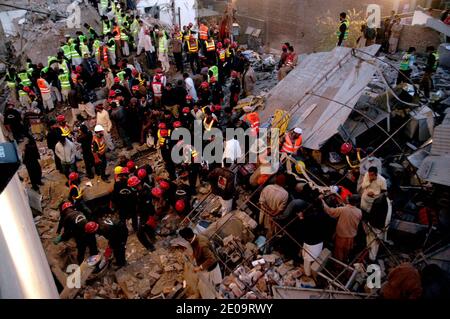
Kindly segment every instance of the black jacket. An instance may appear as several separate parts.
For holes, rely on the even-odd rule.
[[[220,196],[223,200],[228,200],[233,198],[235,191],[235,175],[230,169],[220,167],[215,169],[210,173],[208,177],[210,181],[212,188],[212,192],[216,195]]]

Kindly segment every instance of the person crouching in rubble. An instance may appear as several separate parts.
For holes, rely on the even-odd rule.
[[[121,222],[115,222],[109,218],[105,218],[107,219],[102,219],[99,223],[92,221],[86,223],[85,227],[85,231],[87,235],[94,236],[97,234],[104,237],[108,240],[108,246],[105,252],[105,257],[109,259],[110,253],[111,248],[115,258],[115,263],[118,268],[120,268],[126,265],[126,258],[125,254],[128,235],[128,230],[125,223]]]
[[[80,186],[81,183],[78,172],[71,172],[69,175],[69,201],[73,204],[76,209],[84,213],[84,214],[89,220],[92,216],[92,212],[86,204],[83,197],[83,191]]]
[[[191,228],[187,227],[179,230],[179,235],[190,243],[193,250],[193,256],[196,261],[197,267],[194,268],[194,271],[199,273],[199,280],[198,285],[200,293],[203,299],[212,299],[216,297],[215,286],[222,282],[222,274],[217,260],[211,246],[209,239],[200,234],[195,234]]]
[[[289,174],[293,173],[292,172],[292,164],[290,160],[289,161],[289,156],[295,156],[298,151],[302,145],[302,129],[297,127],[293,130],[286,133],[282,142],[280,151],[281,155],[280,162],[286,161],[286,169]]]
[[[77,260],[78,264],[82,263],[85,257],[86,248],[88,247],[90,255],[98,255],[98,250],[95,235],[85,233],[85,226],[88,221],[84,214],[76,210],[71,202],[65,202],[60,207],[60,218],[57,230],[58,236],[52,241],[55,245],[63,241],[67,241],[74,237],[77,247]],[[63,230],[62,234],[59,233]]]

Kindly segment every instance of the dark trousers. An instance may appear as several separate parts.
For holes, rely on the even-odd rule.
[[[138,239],[144,247],[151,251],[155,249],[153,243],[155,240],[155,233],[153,229],[149,226],[145,224],[140,227],[138,232],[137,233],[137,237]]]
[[[155,68],[155,62],[153,54],[149,51],[145,51],[146,58],[147,62],[147,66],[150,70],[151,69]]]
[[[27,171],[30,178],[31,183],[33,187],[37,187],[40,183],[41,185],[42,171],[39,163],[37,160],[30,163],[27,163],[26,166]]]
[[[76,241],[78,254],[77,255],[77,260],[78,264],[82,263],[85,257],[86,248],[89,248],[89,252],[92,257],[92,255],[96,255],[98,254],[98,250],[95,235],[93,234],[89,235],[87,233],[84,237],[75,238]]]
[[[116,262],[117,266],[125,266],[126,264],[126,255],[125,257],[127,238],[129,236],[122,236],[122,238],[115,238],[110,240],[109,243],[110,248],[113,250],[114,255]]]
[[[191,68],[192,71],[194,75],[200,72],[200,66],[198,53],[189,53],[189,60]]]
[[[223,66],[224,62],[219,61],[218,65],[219,73],[219,77],[218,82],[219,80],[220,85],[224,86],[225,84],[225,67]]]
[[[127,132],[121,125],[117,125],[116,127],[117,127],[119,135],[121,138],[124,144],[128,147],[128,146],[132,146],[131,140]]]
[[[93,219],[93,215],[92,212],[83,199],[79,199],[74,202],[74,205],[76,209],[84,214],[88,220],[92,220]]]
[[[138,223],[138,216],[136,211],[135,210],[131,210],[128,208],[121,208],[120,207],[119,212],[120,221],[126,224],[126,221],[131,218],[132,222],[132,226],[134,231],[138,231],[139,226]]]
[[[64,175],[68,178],[68,177],[71,172],[77,172],[77,168],[76,163],[61,163],[62,167],[62,171]]]
[[[61,161],[57,155],[56,157],[55,150],[53,149],[54,156],[55,166],[58,171],[62,173],[63,173],[62,164],[61,166]]]
[[[94,160],[92,154],[88,154],[90,155],[83,155],[83,159],[85,164],[86,175],[90,178],[93,178],[94,176],[93,172],[94,166]]]
[[[189,178],[189,183],[192,196],[193,195],[197,194],[196,188],[196,184],[199,174],[201,165],[197,163],[194,163],[190,165]]]
[[[103,156],[99,156],[100,160],[100,162],[96,164],[95,165],[95,171],[97,176],[100,176],[105,179],[106,178],[106,174],[105,172],[107,164],[106,157],[105,155],[101,155]]]
[[[176,63],[177,72],[179,72],[183,73],[184,71],[184,67],[182,57],[182,52],[174,52],[175,63]]]
[[[400,71],[399,70],[397,79],[396,84],[399,84],[403,82],[405,83],[409,83],[408,77],[409,78],[412,72],[412,70],[410,69],[408,70],[404,71]]]

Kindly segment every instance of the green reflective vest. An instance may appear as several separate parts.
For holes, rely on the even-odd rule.
[[[70,91],[71,87],[70,78],[68,73],[66,73],[58,75],[59,80],[61,85],[61,89],[69,89]]]
[[[58,60],[57,57],[53,56],[48,56],[48,67],[50,67],[50,65],[54,62]]]
[[[32,83],[29,78],[27,72],[22,72],[18,74],[18,76],[20,79],[21,80],[20,84],[22,84],[24,86],[28,86],[30,87]]]
[[[88,46],[84,44],[80,44],[80,50],[82,54],[82,58],[83,57],[86,55],[84,54],[88,54],[88,56],[90,56],[90,52]]]
[[[159,48],[158,52],[162,53],[166,53],[167,52],[167,48],[166,43],[167,45],[167,39],[165,35],[163,35],[163,36],[159,38]]]
[[[106,9],[107,8],[109,4],[109,0],[100,0],[100,5],[102,9]]]
[[[109,32],[111,31],[111,25],[109,21],[103,21],[102,26],[103,24],[103,35],[105,35]]]
[[[18,93],[19,93],[19,97],[24,96],[28,96],[28,93],[22,90],[19,90]]]
[[[116,74],[117,76],[117,78],[118,76],[120,80],[123,81],[125,80],[125,76],[126,72],[125,71],[121,71]]]
[[[108,50],[112,52],[115,52],[116,48],[116,46],[114,38],[113,38],[109,40],[108,41]]]
[[[121,33],[120,36],[121,36],[121,40],[123,41],[127,41],[129,40],[129,36],[126,33],[127,30],[123,27],[120,28]]]
[[[15,89],[16,85],[16,79],[17,79],[16,75],[12,76],[7,71],[5,79],[6,78],[7,85],[11,90]]]
[[[403,57],[401,62],[400,64],[400,68],[398,68],[402,71],[406,71],[410,69],[410,65],[409,67],[411,56],[413,55],[406,53]]]
[[[72,59],[77,58],[81,58],[80,54],[78,52],[75,47],[77,46],[74,44],[72,44],[71,47],[71,57]]]
[[[349,31],[349,27],[350,23],[348,19],[346,19],[340,23],[339,26],[337,33],[337,38],[339,39],[341,34],[340,29],[340,28],[342,25],[342,24],[346,25],[346,30],[344,34],[344,39],[345,41],[348,37]]]
[[[61,49],[64,55],[67,59],[71,59],[71,46],[67,44],[66,44],[62,46],[61,45]]]
[[[100,52],[99,53],[99,48],[101,44],[102,43],[98,40],[95,40],[93,44],[93,51],[95,52],[95,56],[99,56]]]
[[[84,42],[84,40],[87,40],[87,37],[86,36],[82,34],[83,35],[79,35],[78,37],[80,42],[80,44]]]
[[[59,62],[60,68],[61,69],[65,72],[63,73],[71,73],[68,71],[70,71],[68,66],[67,61],[63,60],[62,61],[60,64]]]
[[[439,64],[439,54],[437,52],[433,52],[435,53],[432,53],[435,58],[435,62],[433,66],[433,71],[436,71]]]
[[[209,68],[209,72],[210,70],[217,81],[218,80],[219,72],[218,68],[217,66],[213,66]],[[208,82],[209,80],[209,74],[208,76]]]

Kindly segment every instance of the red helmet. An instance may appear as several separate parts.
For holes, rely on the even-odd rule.
[[[167,137],[168,135],[168,130],[166,129],[161,129],[160,131],[160,135],[163,137]]]
[[[162,74],[163,72],[161,68],[158,68],[154,71],[158,74]]]
[[[138,85],[134,85],[133,87],[132,85],[132,90],[134,91],[138,91],[139,90],[139,86]]]
[[[232,71],[231,73],[231,77],[233,78],[237,78],[238,77],[238,73],[236,71]]]
[[[218,42],[217,44],[217,48],[222,48],[223,46],[222,42]]]
[[[218,81],[217,80],[214,76],[211,76],[210,79],[210,83],[214,83]]]
[[[26,87],[23,87],[23,90],[26,92],[30,92],[30,88],[28,86],[24,86]]]
[[[132,70],[132,75],[135,76],[136,76],[140,73],[135,69]]]
[[[189,100],[193,100],[193,97],[191,95],[187,95],[186,98],[186,100],[191,101]]]
[[[176,121],[173,123],[173,127],[176,128],[178,128],[182,126],[182,123],[180,121]]]
[[[57,122],[64,122],[65,120],[65,116],[63,115],[58,115],[56,119],[57,119]]]
[[[130,187],[134,187],[138,185],[139,183],[140,185],[140,180],[139,178],[135,176],[131,176],[128,180],[127,184],[129,188]]]
[[[282,47],[282,49],[288,49],[287,45],[283,44]]]
[[[129,170],[132,171],[130,170],[135,169],[135,164],[133,160],[129,160],[126,165]]]
[[[78,73],[82,71],[82,68],[79,64],[77,67],[76,65],[75,71]]]
[[[231,43],[229,42],[231,42],[229,38],[225,38],[224,40],[224,44],[226,45]]]
[[[147,220],[146,224],[152,228],[152,229],[156,229],[157,225],[157,222],[154,216],[149,216],[148,220]]]
[[[92,221],[86,223],[85,228],[85,232],[89,234],[93,234],[98,230],[99,226],[96,222]]]
[[[71,172],[69,175],[69,181],[72,182],[79,179],[79,177],[78,173],[74,172]]]
[[[166,124],[163,122],[162,122],[158,124],[158,128],[161,129],[166,129]]]
[[[237,48],[238,46],[237,42],[232,42],[231,45],[232,48]]]
[[[186,114],[190,112],[190,111],[189,107],[184,107],[182,110],[182,112]]]
[[[161,180],[159,183],[160,188],[165,191],[169,189],[170,188],[170,184],[166,181],[165,180]]]
[[[62,204],[61,208],[61,212],[65,211],[66,209],[71,207],[74,205],[70,202],[66,202]]]
[[[119,77],[115,77],[114,80],[115,83],[119,83],[120,82],[120,78]]]
[[[111,97],[115,97],[116,96],[116,92],[114,90],[110,90],[109,92],[109,96]]]
[[[163,193],[164,192],[160,189],[162,188],[156,187],[154,188],[153,188],[151,192],[154,197],[161,198]]]
[[[128,168],[129,167],[123,167],[121,170],[120,174],[129,174],[130,172]]]
[[[208,88],[209,88],[209,86],[208,82],[204,81],[206,82],[202,82],[200,86],[200,87],[205,89]]]
[[[351,143],[347,142],[341,145],[341,152],[343,155],[347,155],[348,154],[352,151],[353,147]]]
[[[180,199],[176,201],[175,208],[176,211],[181,213],[182,212],[184,211],[186,204],[185,206],[185,201],[182,199]]]
[[[221,105],[215,105],[214,107],[213,105],[213,110],[216,111],[221,111],[222,108]]]
[[[138,170],[137,174],[139,179],[141,179],[141,180],[147,177],[147,171],[143,168],[142,168]]]

